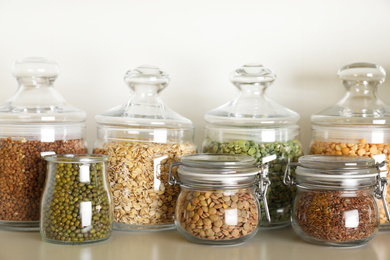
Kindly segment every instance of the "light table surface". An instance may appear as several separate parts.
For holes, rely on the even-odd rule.
[[[379,232],[374,239],[364,246],[356,248],[337,248],[313,245],[305,242],[296,236],[291,228],[273,230],[259,231],[255,237],[243,244],[235,246],[212,246],[195,244],[183,239],[177,231],[143,232],[136,232],[114,231],[110,239],[106,241],[94,244],[75,246],[53,244],[42,241],[39,232],[21,232],[0,230],[0,260],[88,260],[119,260],[123,259],[130,260],[141,260],[145,259],[156,260],[164,259],[175,260],[216,260],[220,259],[237,260],[268,259],[283,260],[287,259],[306,260],[334,260],[338,259],[347,260],[385,260],[390,259],[390,232]]]

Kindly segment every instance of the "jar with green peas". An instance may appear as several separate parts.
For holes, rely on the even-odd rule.
[[[276,77],[270,70],[258,64],[249,64],[241,67],[231,74],[230,80],[239,90],[238,96],[231,101],[206,113],[205,137],[202,146],[203,153],[246,154],[255,158],[258,164],[268,163],[269,168],[268,177],[271,183],[266,194],[271,221],[267,221],[264,211],[260,217],[260,228],[276,228],[288,226],[290,222],[292,202],[295,195],[295,187],[289,187],[283,184],[284,171],[288,162],[296,162],[303,153],[299,137],[300,131],[298,124],[299,114],[279,104],[267,97],[266,90],[274,81]],[[294,175],[293,167],[290,172]]]
[[[67,155],[51,155],[44,157],[48,164],[48,174],[42,199],[40,229],[42,240],[49,242],[63,244],[78,244],[91,243],[105,240],[110,237],[112,230],[112,212],[110,195],[107,188],[106,163],[109,157],[102,155],[74,155],[71,154]]]

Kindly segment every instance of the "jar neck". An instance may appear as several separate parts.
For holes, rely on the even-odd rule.
[[[264,98],[265,94],[265,92],[268,86],[260,84],[241,84],[237,86],[240,91],[240,96],[243,97],[249,97]]]
[[[137,106],[163,106],[163,103],[161,99],[159,94],[161,90],[158,85],[140,84],[136,84],[138,85],[134,85],[132,89],[133,91],[132,99],[130,101],[130,105]]]
[[[20,87],[27,88],[34,88],[49,87],[53,87],[53,84],[55,80],[55,78],[41,77],[20,77],[16,79],[19,84],[19,89]]]

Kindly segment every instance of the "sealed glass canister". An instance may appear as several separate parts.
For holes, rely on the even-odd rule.
[[[107,183],[106,164],[108,157],[104,155],[82,154],[78,155],[70,154],[64,155],[49,155],[44,158],[48,163],[47,172],[48,174],[42,199],[40,230],[41,236],[44,241],[60,244],[68,244],[72,245],[79,244],[92,243],[106,240],[111,236],[112,228],[112,208],[110,196]]]
[[[315,244],[342,247],[350,247],[363,245],[373,238],[379,229],[379,211],[376,198],[384,201],[386,194],[386,189],[388,182],[386,177],[380,177],[381,171],[386,170],[385,161],[377,165],[372,158],[329,155],[307,155],[299,158],[299,162],[291,165],[298,165],[295,172],[296,178],[290,176],[288,170],[286,171],[285,182],[298,187],[293,206],[292,221],[292,226],[297,235],[305,241]],[[386,216],[389,220],[388,208],[385,207]]]
[[[239,90],[238,96],[233,100],[221,106],[206,113],[205,137],[202,150],[206,153],[221,153],[246,154],[255,158],[258,164],[269,162],[268,176],[271,182],[267,195],[268,205],[271,217],[270,224],[266,219],[263,211],[260,223],[260,228],[275,228],[290,225],[291,207],[292,199],[296,188],[283,185],[283,177],[285,168],[288,162],[296,162],[303,153],[299,139],[299,127],[297,123],[300,116],[295,112],[278,104],[266,96],[266,90],[274,81],[276,77],[270,70],[261,65],[251,64],[237,69],[230,77],[232,82]]]
[[[266,167],[262,171],[262,166],[256,165],[254,158],[248,155],[236,154],[195,154],[183,156],[181,162],[173,163],[169,179],[172,185],[180,184],[181,192],[177,201],[175,213],[175,221],[177,229],[183,237],[195,243],[219,245],[229,245],[243,243],[255,235],[258,230],[260,212],[259,199],[266,204],[263,209],[269,218],[268,210],[265,195],[269,182],[266,176]],[[172,168],[179,165],[177,169]]]
[[[88,152],[85,140],[85,127],[86,113],[72,106],[64,100],[53,84],[59,73],[58,65],[54,62],[43,58],[26,58],[15,62],[13,69],[13,73],[19,84],[16,93],[0,106],[0,228],[19,230],[39,230],[40,204],[46,173],[46,161],[42,158],[48,154],[71,153],[77,154]]]
[[[312,140],[310,146],[310,154],[342,155],[353,156],[361,156],[372,157],[378,162],[387,161],[389,164],[390,154],[390,106],[386,105],[377,95],[377,89],[385,80],[386,75],[385,71],[381,66],[370,63],[354,63],[344,66],[339,70],[338,75],[342,83],[347,90],[345,96],[337,103],[316,114],[312,115],[311,119],[312,125]],[[378,201],[380,208],[380,213],[381,229],[388,229],[390,226],[387,220],[382,203],[382,201]],[[386,196],[387,203],[390,203],[390,196]]]
[[[113,217],[114,229],[129,230],[156,230],[171,229],[175,228],[173,216],[176,200],[181,188],[177,186],[169,186],[168,181],[168,174],[170,164],[181,159],[182,155],[195,153],[194,136],[194,128],[192,122],[188,119],[169,109],[160,98],[160,93],[169,83],[168,75],[157,68],[152,66],[142,66],[128,72],[124,77],[132,92],[130,100],[122,105],[102,113],[96,116],[97,126],[97,140],[93,153],[109,155],[108,166],[109,186],[112,194],[114,209]]]

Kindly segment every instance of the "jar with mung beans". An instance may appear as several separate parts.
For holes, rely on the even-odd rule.
[[[15,230],[39,230],[40,204],[46,173],[46,163],[44,156],[51,154],[73,153],[87,153],[87,147],[85,139],[85,127],[86,113],[70,105],[60,94],[53,85],[59,73],[59,67],[55,62],[42,58],[27,58],[16,61],[13,67],[13,73],[19,84],[17,92],[0,106],[0,228]]]
[[[375,236],[379,228],[379,209],[376,199],[385,200],[386,190],[388,183],[387,178],[380,175],[387,174],[386,162],[376,163],[372,158],[329,155],[307,155],[299,158],[298,163],[292,163],[288,166],[298,166],[295,171],[296,177],[292,177],[287,168],[285,178],[286,184],[299,187],[293,205],[292,226],[297,235],[304,240],[314,244],[339,247],[352,247],[364,245]],[[389,221],[389,208],[385,207],[386,217]]]
[[[300,141],[300,130],[297,123],[300,117],[297,113],[277,103],[269,98],[266,93],[269,86],[275,81],[276,77],[271,71],[259,64],[247,64],[233,72],[230,78],[232,82],[239,90],[237,97],[229,102],[206,113],[205,118],[206,122],[204,139],[202,149],[203,153],[244,154],[252,156],[258,164],[264,163],[264,158],[274,157],[268,164],[268,177],[271,183],[266,196],[272,222],[267,221],[263,211],[260,221],[260,228],[280,228],[290,225],[291,205],[295,192],[295,187],[289,187],[283,184],[284,171],[288,162],[296,162],[303,153]]]
[[[269,182],[266,176],[266,167],[257,165],[253,157],[241,154],[194,154],[183,156],[180,162],[173,163],[170,171],[169,180],[172,185],[180,185],[181,192],[177,200],[175,214],[175,224],[180,234],[189,241],[202,244],[221,245],[232,245],[244,243],[258,232],[260,213],[264,211],[269,220],[267,204],[265,196]],[[260,208],[259,200],[263,202],[265,207]]]
[[[388,170],[390,170],[390,106],[383,102],[378,94],[378,87],[385,81],[386,75],[384,68],[377,64],[361,62],[345,65],[338,72],[338,76],[346,90],[344,97],[339,102],[311,116],[312,128],[312,138],[310,146],[310,154],[355,156],[371,157],[377,162],[387,161]],[[380,229],[390,229],[390,225],[386,217],[385,210],[382,201],[378,201],[380,209]],[[386,197],[386,202],[389,206],[390,200],[390,188]]]
[[[42,199],[40,230],[41,236],[44,241],[53,243],[75,245],[79,244],[92,243],[106,240],[111,236],[112,228],[112,208],[110,195],[108,190],[107,175],[106,173],[108,157],[103,155],[89,154],[81,154],[79,155],[69,154],[63,155],[49,155],[44,158],[48,163],[47,169],[48,174]]]
[[[109,155],[108,166],[109,187],[112,194],[114,209],[113,217],[114,229],[129,231],[135,230],[142,231],[150,231],[174,229],[174,209],[180,190],[180,186],[172,186],[168,184],[169,165],[174,162],[179,161],[183,155],[195,153],[194,134],[194,127],[191,121],[168,108],[161,99],[160,92],[169,84],[169,78],[167,74],[155,66],[141,66],[127,72],[125,76],[125,81],[130,87],[132,94],[129,100],[123,104],[100,114],[96,116],[97,128],[97,139],[93,153]]]

